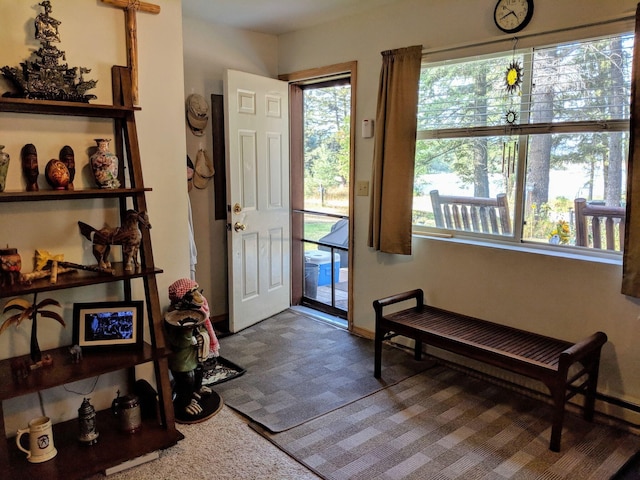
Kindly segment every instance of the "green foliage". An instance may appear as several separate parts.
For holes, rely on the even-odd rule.
[[[573,208],[573,201],[564,197],[559,197],[548,203],[544,203],[540,205],[532,204],[528,210],[525,220],[524,238],[534,240],[547,242],[554,235],[560,236],[560,244],[575,244],[575,231],[572,231],[568,221],[564,216]]]
[[[350,147],[350,85],[319,88],[312,88],[304,90],[304,147],[305,169],[305,193],[310,196],[318,193],[320,187],[327,188],[343,186],[349,181]]]

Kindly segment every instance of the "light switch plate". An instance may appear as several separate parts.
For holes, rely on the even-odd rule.
[[[356,195],[359,196],[368,196],[369,194],[369,182],[367,181],[358,181],[356,184]]]

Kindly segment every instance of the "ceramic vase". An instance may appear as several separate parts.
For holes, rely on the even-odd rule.
[[[109,147],[110,139],[95,139],[97,146],[97,150],[90,158],[90,164],[96,183],[100,188],[113,189],[121,187],[118,178],[118,159],[116,155],[109,151]]]
[[[62,161],[57,159],[51,159],[47,164],[45,170],[45,176],[48,183],[56,190],[67,190],[70,183],[70,174],[68,169]]]
[[[0,192],[4,191],[6,183],[6,179],[8,171],[9,164],[10,158],[9,154],[3,151],[5,145],[0,145]]]

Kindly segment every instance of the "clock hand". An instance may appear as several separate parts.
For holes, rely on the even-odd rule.
[[[501,17],[501,20],[504,19],[510,15],[512,15],[516,17],[516,19],[518,18],[514,11],[510,10],[509,13],[506,14]]]

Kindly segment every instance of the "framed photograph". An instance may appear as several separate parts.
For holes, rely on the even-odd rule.
[[[141,348],[143,341],[143,301],[121,301],[115,302],[80,303],[74,304],[73,315],[73,343],[84,349],[103,348]]]

